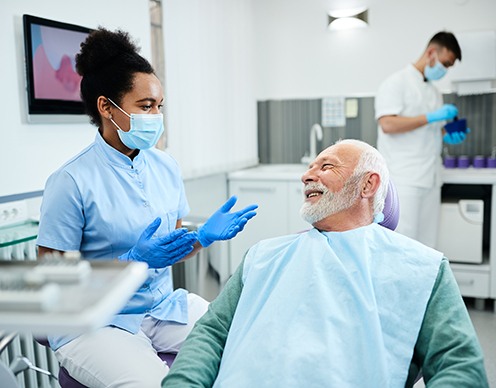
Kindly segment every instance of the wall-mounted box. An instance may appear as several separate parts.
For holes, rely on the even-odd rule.
[[[454,90],[460,95],[486,93],[492,90],[496,79],[496,30],[485,30],[483,31],[477,31],[461,32],[455,34],[462,50],[462,62],[457,62],[450,72]]]

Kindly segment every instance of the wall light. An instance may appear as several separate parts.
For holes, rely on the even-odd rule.
[[[357,8],[353,9],[346,9],[332,10],[328,12],[328,28],[331,30],[339,30],[359,28],[363,28],[368,26],[368,9],[364,8]]]

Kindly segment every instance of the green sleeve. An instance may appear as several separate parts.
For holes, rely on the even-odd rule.
[[[182,347],[172,366],[170,371],[162,383],[162,387],[190,388],[195,387],[211,387],[216,379],[224,347],[242,289],[242,274],[244,261],[242,262],[235,273],[229,280],[220,294],[209,306],[208,310],[203,317],[198,320]]]
[[[447,259],[442,260],[438,275],[430,297],[414,352],[412,363],[422,368],[422,373],[426,387],[430,388],[441,387],[450,388],[454,387],[481,388],[488,387],[487,377],[485,372],[482,351],[475,331]]]

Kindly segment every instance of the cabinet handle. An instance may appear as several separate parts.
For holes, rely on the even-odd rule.
[[[471,280],[457,280],[458,283],[461,287],[461,285],[466,286],[470,286],[474,285],[474,279],[469,279]]]
[[[239,187],[239,191],[250,192],[275,192],[276,190],[275,188],[265,187]]]

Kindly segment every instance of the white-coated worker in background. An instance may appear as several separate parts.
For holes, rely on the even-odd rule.
[[[464,132],[445,133],[443,128],[446,121],[453,119],[458,115],[458,109],[452,104],[443,104],[442,95],[433,83],[443,77],[456,60],[462,58],[461,50],[455,36],[449,32],[439,32],[432,37],[421,57],[414,63],[391,75],[380,85],[375,101],[375,116],[378,121],[378,136],[377,147],[386,160],[391,175],[391,179],[396,185],[401,206],[399,224],[396,231],[432,247],[436,245],[441,199],[441,171],[442,166],[441,155],[443,141],[448,144],[458,144],[464,141],[466,136]]]
[[[255,214],[256,204],[236,212],[230,212],[237,199],[233,196],[196,231],[190,232],[181,227],[183,218],[189,211],[179,167],[172,157],[154,147],[164,128],[161,110],[164,98],[162,86],[149,62],[138,54],[138,49],[127,33],[99,28],[88,36],[76,57],[76,68],[81,77],[81,96],[90,119],[98,128],[94,142],[51,175],[46,184],[42,205],[38,241],[40,256],[52,251],[80,251],[85,259],[108,259],[117,258],[121,261],[140,261],[148,264],[148,278],[119,314],[115,315],[108,326],[77,336],[53,336],[48,339],[59,362],[73,378],[88,387],[158,387],[169,367],[158,358],[157,352],[177,352],[196,321],[207,309],[209,303],[199,296],[182,289],[173,290],[171,267],[177,261],[189,258],[199,250],[218,240],[227,240],[235,236]]]

